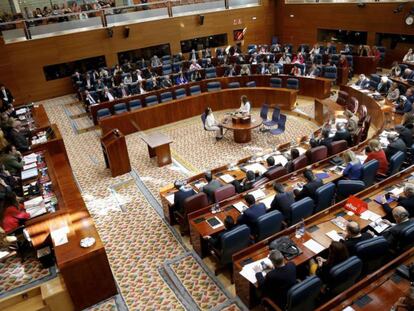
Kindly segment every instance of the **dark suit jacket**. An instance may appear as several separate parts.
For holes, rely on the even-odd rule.
[[[414,217],[414,196],[410,197],[399,197],[397,201],[399,206],[401,206],[405,208],[408,212],[410,217]],[[383,204],[382,206],[388,217],[386,218],[391,219],[392,217],[392,208],[386,203],[387,204]]]
[[[348,144],[348,146],[351,146],[352,144],[352,136],[346,128],[345,130],[341,131],[337,131],[334,136],[333,139],[333,141],[346,140]]]
[[[396,153],[399,151],[405,152],[407,148],[407,147],[404,142],[401,138],[398,138],[397,140],[389,144],[386,149],[385,152],[386,155],[388,160]]]
[[[22,152],[30,150],[29,149],[29,143],[26,137],[21,133],[16,131],[17,130],[12,129],[10,132],[9,137],[10,142],[16,147],[16,149]]]
[[[206,194],[210,202],[214,202],[214,191],[222,186],[222,185],[219,180],[214,179],[213,180],[203,187],[202,191]]]
[[[406,145],[411,147],[413,143],[413,139],[412,132],[410,129],[404,127],[400,132],[399,135],[399,137],[403,140]]]
[[[410,220],[400,223],[383,232],[382,235],[389,243],[391,248],[395,250],[399,249],[401,245],[400,244],[402,233],[401,231],[407,226],[413,223],[414,219],[410,219]]]
[[[184,211],[184,207],[183,204],[185,199],[197,193],[191,188],[188,190],[184,190],[181,188],[175,193],[174,198],[174,209],[182,213]]]
[[[262,290],[263,296],[270,298],[273,301],[282,309],[286,309],[285,308],[287,297],[287,292],[292,286],[296,284],[296,266],[292,262],[288,262],[284,267],[276,268],[266,274],[264,278],[262,273],[256,273],[256,277],[258,282],[259,288]]]
[[[350,256],[356,255],[355,252],[355,247],[359,242],[367,240],[373,237],[368,233],[366,232],[364,233],[362,233],[361,236],[353,238],[349,238],[343,241],[343,242],[347,248]]]
[[[12,104],[14,99],[14,98],[11,93],[9,89],[5,88],[5,91],[7,96],[7,100],[4,99],[4,95],[2,91],[0,89],[0,95],[2,103],[4,107],[4,109],[7,104]]]
[[[296,195],[296,201],[297,201],[306,197],[311,197],[309,198],[315,199],[315,193],[317,189],[323,185],[323,183],[321,179],[316,178],[316,179],[304,185],[302,190]]]
[[[237,221],[237,224],[245,224],[252,228],[258,217],[263,216],[266,212],[266,206],[262,203],[256,203],[248,208],[242,215],[240,215]]]
[[[290,217],[290,206],[295,202],[295,198],[293,193],[291,192],[284,192],[286,193],[276,194],[271,204],[271,210],[279,210],[283,215],[285,219],[289,219]]]

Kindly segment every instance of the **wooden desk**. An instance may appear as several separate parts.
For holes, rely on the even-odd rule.
[[[378,63],[374,56],[353,56],[353,62],[354,74],[363,74],[368,75],[376,73],[376,70]]]
[[[273,76],[269,75],[253,75],[247,76],[221,77],[203,80],[198,82],[193,82],[182,85],[176,85],[170,88],[153,91],[140,95],[135,95],[115,100],[111,102],[104,102],[93,105],[90,106],[90,111],[94,124],[98,126],[97,115],[97,111],[103,108],[108,108],[114,114],[114,105],[118,103],[126,103],[128,110],[130,101],[137,99],[140,99],[143,106],[146,107],[145,101],[145,97],[155,94],[160,102],[160,94],[169,91],[173,93],[173,97],[175,100],[175,95],[174,91],[179,88],[184,88],[187,96],[191,96],[190,91],[190,87],[194,85],[199,85],[203,93],[207,92],[207,83],[215,81],[220,82],[223,90],[228,88],[228,84],[232,82],[239,82],[240,86],[244,88],[247,82],[252,81],[256,82],[257,87],[270,87],[270,80]],[[301,77],[294,77],[299,80],[299,86],[298,95],[320,98],[326,98],[330,96],[330,91],[332,80],[324,78],[316,77],[316,78],[300,76]],[[274,76],[283,79],[282,80],[282,86],[286,87],[287,79],[293,77],[287,75]],[[280,100],[273,102],[279,104]],[[178,119],[171,122],[177,121],[182,119]],[[212,109],[216,111],[221,109]],[[254,88],[245,88],[248,89],[256,89]],[[155,118],[155,115],[151,117]]]
[[[37,105],[39,106],[34,106],[31,111],[32,115],[35,125],[36,128],[42,128],[50,126],[50,122],[44,107],[43,105]]]
[[[32,136],[42,131],[47,131],[47,141],[42,143],[36,144],[32,144],[30,147],[30,152],[36,152],[46,150],[52,155],[62,153],[66,153],[64,142],[61,134],[56,124],[52,124],[46,127],[39,128],[32,132]]]
[[[338,67],[337,70],[337,81],[336,79],[337,85],[345,85],[348,83],[349,77],[349,67]]]
[[[235,123],[230,120],[226,122],[222,123],[223,128],[225,128],[233,131],[234,139],[235,143],[246,143],[251,141],[251,130],[258,127],[262,124],[262,120],[258,117],[253,117],[252,115],[250,122],[246,123],[239,122]]]
[[[152,133],[154,134],[145,135],[140,138],[147,144],[150,158],[157,157],[157,162],[159,167],[161,167],[172,163],[172,161],[169,144],[173,142],[169,137],[164,134],[160,133]]]

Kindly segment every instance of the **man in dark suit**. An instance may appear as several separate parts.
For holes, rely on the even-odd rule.
[[[276,195],[275,195],[273,200],[271,203],[271,210],[277,210],[281,212],[285,219],[289,219],[290,217],[290,206],[295,202],[295,198],[293,193],[291,192],[285,192],[285,190],[282,184],[275,182],[273,185],[274,190],[276,191]]]
[[[12,124],[12,130],[10,131],[8,139],[12,145],[14,145],[18,151],[24,152],[29,150],[30,149],[30,145],[28,141],[28,140],[23,133],[23,132],[20,121],[14,120]]]
[[[412,103],[405,95],[401,95],[396,101],[397,105],[395,108],[395,112],[399,114],[404,114],[412,111]]]
[[[5,109],[9,104],[12,105],[14,101],[15,101],[13,96],[9,89],[7,88],[3,85],[1,85],[0,88],[0,95],[2,103],[2,107]]]
[[[95,104],[99,102],[99,99],[94,96],[94,94],[91,94],[87,89],[84,94],[85,102],[88,108],[91,105]]]
[[[262,291],[262,295],[269,298],[281,308],[284,309],[286,304],[288,290],[296,283],[296,267],[292,261],[285,264],[284,258],[282,254],[279,250],[272,250],[269,255],[269,259],[271,260],[272,264],[272,270],[267,273],[265,277],[262,275],[263,268],[259,265],[254,266],[253,268],[256,273],[256,277],[259,289]]]
[[[399,138],[401,138],[407,146],[411,146],[413,145],[413,141],[412,130],[402,125],[397,125],[395,128],[396,132],[399,134]]]
[[[407,183],[404,188],[403,196],[399,196],[397,200],[399,206],[400,206],[404,207],[407,211],[409,215],[410,218],[414,217],[414,185],[410,183]],[[382,206],[388,217],[387,218],[392,215],[393,210],[386,201],[386,197],[383,204],[382,202]]]
[[[205,173],[205,178],[207,182],[207,183],[202,189],[203,192],[206,193],[207,196],[209,200],[209,202],[214,202],[214,193],[218,188],[222,187],[222,185],[220,181],[216,179],[213,179],[212,173],[209,171]]]
[[[349,147],[350,146],[352,145],[352,136],[348,130],[345,126],[345,124],[341,122],[340,122],[336,124],[336,132],[332,140],[334,141],[338,141],[343,140],[347,141]]]
[[[414,220],[409,218],[409,214],[405,208],[401,206],[398,206],[393,209],[392,214],[396,222],[396,224],[392,226],[381,234],[389,242],[391,249],[397,250],[401,248],[402,232],[403,229],[414,222]],[[387,220],[383,220],[391,225],[393,225]]]
[[[370,85],[370,80],[363,74],[362,74],[358,77],[360,78],[356,81],[355,85],[361,88],[361,89],[365,89],[369,87]]]
[[[343,242],[347,248],[350,256],[356,255],[355,254],[355,248],[356,244],[362,241],[368,240],[368,239],[372,238],[372,236],[369,232],[361,233],[360,227],[358,223],[354,221],[350,221],[347,225],[346,230],[346,234],[344,238]]]
[[[246,202],[249,207],[244,213],[239,216],[237,220],[237,224],[245,224],[252,228],[257,220],[257,218],[258,218],[266,213],[266,207],[264,203],[256,203],[255,198],[253,195],[249,194],[244,197]]]
[[[117,90],[117,97],[120,98],[124,98],[129,96],[130,94],[129,95],[129,90],[127,86],[122,83],[121,83],[118,89]]]
[[[175,188],[178,190],[174,195],[174,209],[181,213],[185,212],[184,211],[184,206],[183,204],[185,199],[195,194],[197,194],[196,193],[193,188],[185,184],[185,182],[177,180],[174,184]]]
[[[208,236],[202,237],[207,240],[208,240],[209,243],[214,249],[219,250],[221,249],[221,238],[223,234],[228,232],[237,227],[233,219],[230,215],[229,216],[228,214],[224,220],[224,230],[217,234],[217,235],[212,236]]]
[[[319,187],[323,186],[323,183],[321,179],[315,177],[311,169],[307,169],[304,171],[304,175],[305,179],[309,182],[303,186],[302,190],[296,189],[294,190],[296,201],[298,201],[306,197],[311,197],[309,198],[315,199],[315,195],[316,191]]]
[[[275,160],[273,156],[270,156],[266,158],[267,170],[261,175],[263,176],[267,173],[269,173],[274,167],[275,169]]]
[[[388,160],[395,154],[399,151],[406,152],[407,147],[402,139],[398,137],[398,134],[394,133],[389,133],[387,137],[389,143],[385,151],[386,156]]]
[[[380,94],[387,94],[389,87],[389,81],[387,76],[383,76],[382,78],[381,76],[381,80],[378,85],[376,89]]]

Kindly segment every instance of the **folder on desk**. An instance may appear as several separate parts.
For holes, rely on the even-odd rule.
[[[280,165],[285,166],[288,162],[287,158],[285,156],[281,155],[275,155],[277,156],[273,156],[276,165],[278,164],[282,164]]]
[[[249,171],[258,172],[261,176],[264,172],[268,171],[267,170],[264,166],[259,163],[254,163],[252,164],[246,165],[243,167],[243,171]]]
[[[21,178],[22,180],[26,180],[37,176],[38,175],[38,171],[36,167],[34,168],[30,168],[32,169],[26,170],[21,172]]]
[[[24,156],[22,160],[24,161],[25,165],[31,164],[32,163],[37,162],[37,154],[33,153],[32,152],[31,154]]]
[[[304,246],[314,253],[317,254],[325,250],[325,247],[320,244],[314,240],[313,239],[309,239],[307,242],[303,243]]]
[[[237,209],[240,213],[243,213],[247,208],[248,210],[248,206],[242,202],[238,202],[234,204],[233,203],[233,207]]]
[[[275,195],[271,195],[260,201],[261,203],[265,204],[267,210],[271,208],[271,204],[273,200]]]
[[[224,174],[220,176],[220,180],[221,179],[226,183],[231,183],[234,179],[235,181],[234,177],[228,174]]]
[[[249,194],[253,195],[256,201],[257,201],[265,197],[266,195],[262,189],[258,189],[256,190],[249,193]]]
[[[37,166],[37,164],[38,163],[34,162],[30,164],[25,164],[23,167],[23,171],[28,170],[34,168],[38,167]]]

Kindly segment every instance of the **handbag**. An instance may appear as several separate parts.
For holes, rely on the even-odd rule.
[[[297,246],[289,237],[285,236],[283,236],[273,241],[269,244],[269,248],[272,250],[279,250],[287,260],[289,260],[296,257],[302,253],[302,252]]]

